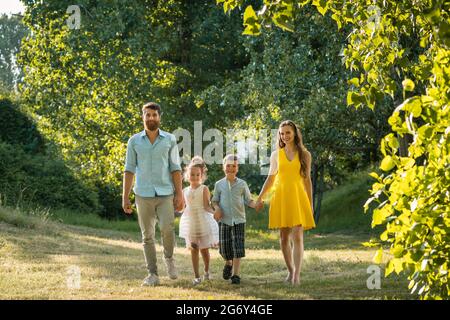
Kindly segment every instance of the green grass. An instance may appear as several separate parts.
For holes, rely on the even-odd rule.
[[[140,232],[139,226],[135,217],[127,216],[124,214],[122,219],[109,220],[102,218],[96,214],[92,213],[83,213],[77,212],[73,210],[69,210],[59,209],[51,212],[50,218],[55,221],[61,222],[61,223],[73,225],[84,226],[100,229],[108,229],[127,232]]]
[[[370,196],[369,190],[374,179],[369,176],[367,172],[359,172],[349,178],[347,182],[340,186],[324,194],[321,213],[317,227],[316,232],[322,232],[326,233],[331,232],[351,233],[356,232],[377,232],[371,230],[371,220],[372,216],[370,212],[364,213],[363,205]]]
[[[370,290],[366,287],[367,267],[372,264],[374,250],[362,247],[361,242],[369,240],[366,234],[316,234],[308,232],[305,236],[305,251],[301,287],[292,287],[283,283],[286,272],[279,246],[277,231],[247,229],[246,254],[242,264],[242,285],[233,286],[220,278],[223,262],[216,248],[211,251],[211,269],[214,279],[195,288],[190,284],[193,277],[189,253],[180,240],[174,252],[180,274],[177,280],[169,280],[162,262],[162,247],[157,244],[158,262],[162,284],[156,288],[146,288],[139,286],[146,273],[138,229],[131,231],[122,231],[100,228],[94,223],[95,228],[68,224],[49,219],[47,214],[33,214],[7,208],[0,208],[0,299],[218,299],[406,299],[417,298],[408,293],[406,279],[397,276],[382,279],[381,290]],[[68,287],[68,280],[74,267],[81,272],[80,289]]]
[[[41,226],[45,224],[48,220],[50,216],[49,210],[37,208],[31,209],[26,210],[17,208],[7,208],[0,205],[0,222],[4,222],[20,228],[25,228],[32,229],[37,226]]]
[[[317,229],[305,232],[305,252],[301,286],[294,288],[283,283],[286,272],[279,244],[279,233],[268,229],[268,208],[258,215],[251,209],[247,209],[246,255],[242,264],[242,286],[232,286],[220,278],[223,262],[216,248],[211,250],[211,270],[215,279],[194,288],[191,284],[192,272],[190,256],[181,239],[177,237],[176,260],[181,277],[174,281],[167,278],[162,261],[162,247],[157,245],[159,270],[161,275],[162,285],[156,288],[144,288],[139,285],[146,274],[140,239],[140,232],[136,217],[126,217],[122,220],[104,220],[94,214],[85,214],[66,210],[50,211],[42,209],[15,209],[0,207],[0,299],[240,299],[416,299],[407,290],[407,281],[404,276],[381,277],[381,290],[369,290],[366,285],[368,266],[373,264],[372,259],[376,249],[362,247],[361,243],[369,240],[375,232],[370,229],[371,214],[363,214],[362,206],[366,199],[370,181],[366,173],[353,176],[347,183],[324,195],[323,209]],[[81,271],[81,288],[71,290],[67,285],[68,273],[74,266]],[[384,253],[385,264],[390,254]],[[383,276],[385,265],[381,264],[381,272]]]

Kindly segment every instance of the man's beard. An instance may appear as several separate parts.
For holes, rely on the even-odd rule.
[[[158,129],[160,123],[156,121],[146,121],[146,128],[151,131],[154,131]]]

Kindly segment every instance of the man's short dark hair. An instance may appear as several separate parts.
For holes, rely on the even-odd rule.
[[[149,103],[145,103],[142,108],[142,112],[144,115],[145,110],[148,109],[156,110],[157,111],[159,116],[162,114],[160,105],[154,102],[147,102]]]

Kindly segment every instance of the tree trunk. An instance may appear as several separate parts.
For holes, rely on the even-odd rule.
[[[322,198],[323,198],[323,174],[324,168],[323,166],[313,165],[312,175],[313,193],[313,202],[314,214],[314,218],[316,225],[318,224],[320,215]]]
[[[413,136],[409,134],[404,134],[403,136],[399,136],[398,134],[399,146],[399,155],[402,157],[407,157],[408,155],[408,149],[409,145],[413,142]]]

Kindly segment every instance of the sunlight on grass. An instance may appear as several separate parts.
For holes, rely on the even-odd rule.
[[[212,280],[193,287],[191,283],[193,276],[189,251],[184,247],[184,243],[178,236],[175,257],[179,275],[178,280],[169,280],[163,263],[161,243],[158,236],[157,254],[161,286],[156,288],[141,288],[141,283],[146,273],[139,230],[127,231],[63,224],[39,215],[30,215],[20,211],[0,207],[0,299],[218,299],[382,299],[389,298],[410,299],[416,297],[409,295],[405,279],[399,276],[382,279],[382,290],[369,290],[366,285],[368,265],[372,265],[373,249],[363,247],[360,243],[369,240],[365,234],[318,234],[307,232],[305,236],[305,252],[302,273],[302,283],[300,287],[291,287],[283,282],[287,273],[279,246],[279,236],[277,231],[247,228],[246,253],[241,270],[242,282],[240,286],[234,286],[221,278],[223,261],[217,249],[211,249],[211,268]],[[80,271],[80,289],[74,289],[67,285],[72,268]],[[128,223],[137,221],[124,221]]]

